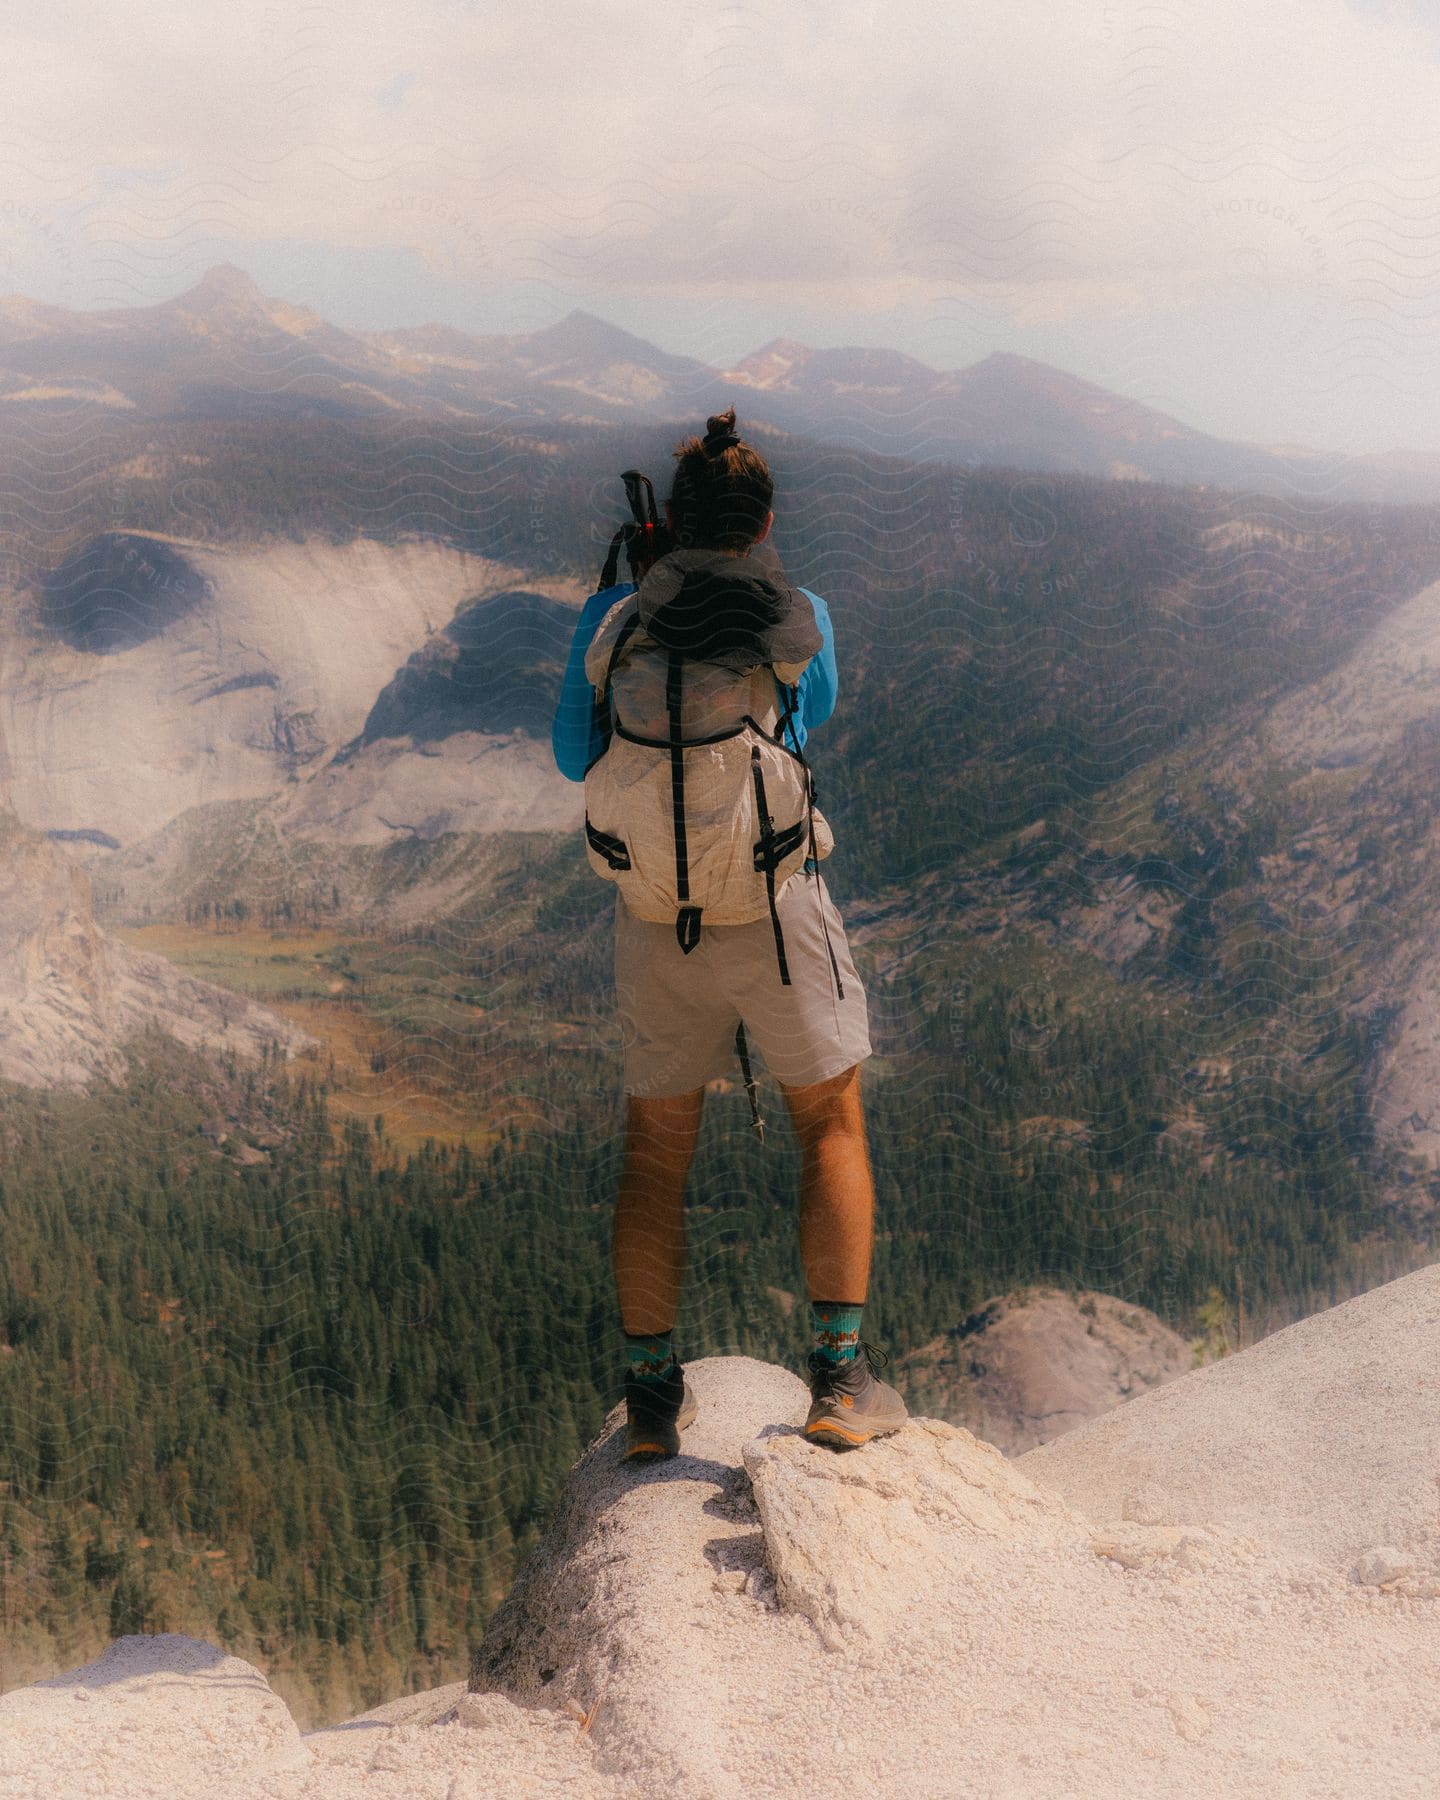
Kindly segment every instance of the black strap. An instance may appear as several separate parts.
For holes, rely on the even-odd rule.
[[[616,585],[619,552],[631,529],[630,525],[622,525],[613,536],[600,578],[600,592]]]
[[[699,942],[701,926],[701,909],[690,905],[684,787],[684,747],[681,731],[682,718],[683,658],[681,651],[672,650],[667,653],[666,697],[670,737],[670,754],[676,893],[681,904],[676,923],[677,939],[683,953],[689,954]]]
[[[648,737],[629,731],[617,719],[614,726],[615,734],[627,741],[645,746],[670,750],[676,741],[668,736],[662,739]],[[684,747],[701,747],[727,741],[742,734],[745,728],[745,722],[735,728],[707,736],[679,740]]]
[[[745,1086],[751,1109],[753,1127],[762,1146],[765,1140],[765,1127],[759,1112],[757,1090],[749,1058],[743,1020],[737,1026],[735,1036],[735,1046],[741,1067]]]
[[[756,870],[763,869],[766,877],[767,897],[782,985],[792,985],[784,949],[783,934],[776,905],[775,872],[778,862],[774,849],[777,838],[766,801],[759,747],[752,747],[752,770],[760,838],[754,849]]]
[[[775,741],[784,747],[783,742],[785,726],[792,722],[798,712],[799,698],[798,684],[787,684],[782,686],[785,702],[774,732]],[[801,754],[795,732],[792,723],[791,738],[796,755]]]
[[[753,865],[757,872],[767,871],[773,873],[782,861],[804,843],[808,828],[807,820],[802,818],[780,833],[772,831],[753,847]]]
[[[590,821],[587,814],[584,822],[587,841],[607,862],[613,870],[631,870],[632,864],[626,845],[620,838],[600,831]]]
[[[785,695],[785,708],[776,726],[775,741],[799,762],[805,771],[807,804],[804,827],[808,829],[810,856],[806,866],[808,872],[818,872],[819,859],[814,826],[814,808],[818,803],[812,771],[799,745],[793,724],[799,705],[799,684],[781,684]],[[822,931],[839,999],[844,999],[844,989],[830,937],[822,899],[821,904]],[[793,749],[782,742],[785,725],[790,724]],[[756,868],[762,866],[757,859]]]
[[[640,616],[637,602],[636,610],[624,622],[618,630],[607,665],[601,698],[608,704],[615,667],[629,640],[640,627]]]
[[[676,924],[677,941],[683,953],[688,955],[698,945],[700,937],[702,908],[686,905],[677,913]]]
[[[746,713],[738,725],[726,730],[700,737],[678,738],[668,735],[664,738],[655,738],[632,732],[621,723],[617,716],[606,728],[607,739],[610,732],[626,741],[652,748],[672,750],[677,743],[686,748],[707,746],[728,741],[742,734],[747,727],[768,740],[775,741]],[[778,746],[808,769],[803,755],[783,743]]]
[[[594,726],[602,741],[602,748],[587,766],[586,773],[598,762],[608,749],[612,733],[619,728],[618,718],[612,716],[611,687],[617,661],[640,624],[638,604],[636,610],[620,627],[607,664],[603,685],[594,702],[593,716]]]

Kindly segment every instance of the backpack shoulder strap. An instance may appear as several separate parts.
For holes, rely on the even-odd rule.
[[[613,733],[614,720],[611,699],[611,687],[614,671],[619,658],[640,624],[638,608],[619,628],[606,668],[603,686],[595,697],[592,712],[594,727],[601,741],[601,748],[587,767],[586,774],[608,750]]]
[[[783,708],[777,721],[773,734],[776,742],[783,744],[785,729],[797,715],[799,707],[799,683],[780,683],[777,675],[777,684],[784,698]],[[802,755],[795,732],[792,725],[791,734],[791,744],[796,755]]]
[[[602,702],[608,702],[613,675],[616,665],[628,642],[640,626],[640,618],[638,607],[621,626],[617,634],[606,669],[601,698]]]

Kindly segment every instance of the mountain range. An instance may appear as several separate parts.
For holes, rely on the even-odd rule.
[[[545,329],[518,335],[474,335],[440,324],[385,331],[345,331],[305,308],[266,296],[242,269],[226,264],[211,268],[194,287],[161,304],[92,312],[71,311],[18,296],[0,299],[0,430],[36,409],[81,408],[145,418],[434,418],[523,427],[697,421],[733,402],[746,429],[770,427],[874,455],[1223,487],[1322,502],[1344,499],[1407,503],[1440,498],[1440,456],[1400,451],[1364,456],[1225,440],[1042,361],[998,351],[961,370],[939,371],[896,351],[871,347],[817,348],[779,336],[728,368],[669,352],[579,308]]]

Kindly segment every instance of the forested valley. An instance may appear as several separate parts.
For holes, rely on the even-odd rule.
[[[185,1630],[260,1662],[304,1725],[463,1676],[468,1648],[540,1529],[570,1465],[619,1397],[620,1358],[608,1264],[608,1220],[620,1159],[609,1072],[592,1053],[558,1060],[545,1085],[554,1129],[503,1128],[483,1152],[435,1143],[402,1156],[388,1142],[384,1117],[330,1131],[325,1083],[276,1062],[230,1074],[279,1140],[266,1167],[241,1167],[203,1139],[190,1053],[139,1040],[129,1088],[63,1097],[6,1088],[0,1121],[0,1637],[5,1687],[84,1660],[125,1631]],[[866,1097],[880,1212],[868,1330],[897,1357],[958,1325],[985,1298],[1037,1278],[1125,1295],[1189,1334],[1222,1311],[1238,1344],[1434,1259],[1434,1230],[1400,1224],[1355,1164],[1358,1100],[1353,1089],[1306,1096],[1257,1070],[1223,1104],[1235,1155],[1205,1159],[1159,1139],[1174,1070],[1186,1063],[1182,1028],[1142,1004],[1076,1018],[1027,1048],[1024,996],[978,973],[945,998],[877,981],[882,1016],[911,1021],[901,1044],[893,1027]],[[690,1267],[677,1342],[684,1357],[740,1353],[802,1366],[804,1314],[794,1228],[797,1152],[767,1082],[768,1144],[757,1143],[739,1084],[711,1096],[689,1194]],[[1087,1119],[1085,1134],[1046,1134],[1046,1120]]]

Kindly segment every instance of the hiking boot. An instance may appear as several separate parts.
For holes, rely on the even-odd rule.
[[[627,1418],[624,1458],[671,1457],[680,1453],[679,1433],[696,1415],[696,1397],[683,1373],[683,1365],[673,1360],[663,1383],[644,1382],[627,1375],[625,1386]]]
[[[888,1355],[863,1339],[854,1358],[835,1365],[812,1351],[807,1360],[812,1400],[803,1433],[809,1438],[838,1449],[857,1447],[877,1436],[896,1432],[909,1418],[904,1401],[894,1388],[876,1378],[874,1369],[888,1362]]]

